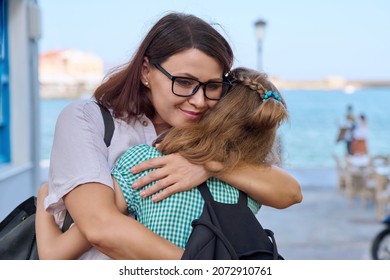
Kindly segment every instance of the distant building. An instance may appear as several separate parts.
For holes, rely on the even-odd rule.
[[[94,54],[74,49],[62,50],[50,51],[40,54],[39,61],[39,78],[42,98],[72,98],[79,97],[86,93],[92,93],[97,86],[101,83],[104,76],[103,72],[103,61]]]

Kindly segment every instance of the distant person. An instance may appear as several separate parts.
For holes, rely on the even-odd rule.
[[[353,132],[352,153],[352,154],[357,155],[366,155],[368,154],[367,143],[369,132],[366,117],[363,113],[359,117],[358,121],[355,128]]]
[[[121,213],[116,207],[114,188],[111,172],[115,162],[128,148],[141,144],[150,144],[161,134],[172,127],[182,128],[196,123],[228,93],[229,86],[225,78],[234,63],[232,50],[226,39],[209,24],[196,16],[177,13],[170,13],[159,20],[147,34],[129,63],[113,72],[95,91],[93,100],[78,101],[66,107],[61,113],[57,121],[50,161],[48,195],[45,201],[45,209],[55,216],[57,224],[61,225],[67,208],[80,231],[94,247],[81,258],[102,258],[100,251],[115,259],[179,259],[183,251],[146,228],[136,220]],[[299,184],[291,175],[275,166],[270,167],[260,164],[244,164],[218,175],[218,179],[235,186],[262,204],[277,208],[285,208],[301,201],[302,196]],[[159,201],[175,193],[192,189],[212,176],[204,164],[192,164],[177,152],[169,155],[141,163],[131,170],[134,175],[149,169],[156,169],[134,182],[134,187],[139,188],[156,181],[154,185],[145,191],[146,197],[156,193],[152,200]],[[106,147],[103,139],[104,125],[99,107],[95,101],[108,108],[114,117],[115,129],[110,147]],[[37,226],[38,250],[46,240]],[[184,93],[176,88],[187,85],[192,90]]]
[[[346,148],[346,153],[347,155],[351,155],[353,154],[352,147],[353,138],[355,126],[356,126],[355,121],[355,117],[353,113],[353,109],[352,105],[348,105],[347,110],[347,112],[344,120],[340,127],[339,132],[337,139],[337,143],[341,141],[345,142]]]
[[[348,156],[353,154],[352,147],[353,140],[355,127],[356,127],[355,117],[352,115],[347,115],[343,126],[345,129],[344,140],[346,144],[346,148]]]
[[[353,106],[352,105],[348,105],[347,108],[347,116],[351,116],[351,117],[355,118],[353,111]]]

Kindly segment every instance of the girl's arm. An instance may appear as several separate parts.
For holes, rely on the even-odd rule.
[[[235,169],[217,177],[228,183],[245,192],[254,199],[262,204],[279,209],[286,208],[302,201],[302,195],[300,186],[296,179],[282,169],[275,166],[267,166],[242,164]],[[177,192],[188,190],[197,186],[206,180],[211,176],[205,167],[192,164],[187,160],[178,154],[171,154],[166,156],[155,158],[142,162],[131,169],[131,173],[138,173],[149,169],[158,168],[139,179],[132,185],[136,190],[154,181],[158,181],[154,185],[145,190],[143,197],[150,196],[163,188],[163,191],[153,196],[153,200],[157,202]]]
[[[47,195],[47,184],[44,184],[40,189],[38,194],[37,201],[36,224],[36,235],[39,258],[43,260],[48,259],[62,260],[69,259],[76,259],[89,248],[92,246],[89,243],[84,237],[75,225],[73,226],[64,233],[60,229],[56,223],[53,216],[45,211],[43,204],[44,199]]]
[[[47,196],[47,185],[43,185],[39,191],[37,205],[36,229],[38,250],[40,259],[54,259],[58,260],[65,259],[75,259],[91,247],[90,243],[79,230],[75,224],[67,231],[63,234],[55,222],[53,216],[45,211],[43,205],[44,198]],[[130,238],[132,243],[137,242],[146,250],[137,256],[137,252],[132,250],[125,250],[128,248],[117,248],[119,252],[112,252],[112,248],[106,245],[106,243],[111,244],[110,237],[101,242],[100,246],[107,246],[107,254],[113,257],[126,259],[131,258],[152,259],[173,258],[180,259],[183,251],[179,248],[151,232],[147,229],[142,227],[138,230],[140,235],[138,240],[134,240],[137,229],[129,231],[125,235],[128,239]],[[123,213],[127,213],[127,206],[120,188],[114,179],[115,193],[115,201],[118,209]],[[129,228],[117,226],[116,231],[131,230]],[[156,250],[156,247],[153,248],[146,246],[150,243],[156,246],[161,246],[161,250]],[[148,254],[148,251],[157,253],[156,255]],[[134,220],[122,214],[128,220]]]
[[[180,259],[183,253],[182,249],[176,246],[165,239],[157,235],[134,219],[121,213],[115,205],[115,194],[112,189],[102,184],[96,183],[88,183],[79,186],[66,195],[64,198],[65,205],[81,232],[92,245],[102,252],[114,259]]]

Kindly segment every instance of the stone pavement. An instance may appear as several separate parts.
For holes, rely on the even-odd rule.
[[[279,251],[285,259],[294,260],[371,260],[370,247],[372,240],[382,227],[381,223],[376,220],[374,206],[370,203],[364,208],[359,200],[351,200],[337,190],[337,182],[336,171],[332,169],[306,170],[289,170],[301,184],[303,193],[303,202],[282,210],[264,207],[260,210],[257,216],[264,228],[268,228],[274,231]]]

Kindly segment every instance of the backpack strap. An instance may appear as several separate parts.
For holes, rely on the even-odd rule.
[[[114,131],[115,127],[113,119],[111,114],[107,108],[103,105],[99,103],[96,102],[96,103],[99,107],[100,108],[104,123],[105,131],[104,137],[104,141],[107,147],[109,147],[111,143],[111,141]]]
[[[214,201],[214,199],[205,181],[202,184],[197,187],[201,194],[205,202],[206,201]],[[247,194],[239,190],[239,196],[237,204],[247,205]]]
[[[104,137],[104,141],[108,149],[109,145],[110,147],[112,137],[115,129],[115,127],[112,115],[106,107],[96,102],[96,103],[99,107],[100,108],[104,123],[105,130]],[[66,213],[63,225],[61,230],[64,232],[68,230],[73,222],[73,220],[71,216],[67,210]]]
[[[68,230],[73,222],[73,220],[68,211],[66,211],[66,213],[62,228],[61,227],[62,232],[64,232]]]
[[[222,230],[212,223],[208,221],[200,219],[195,219],[192,223],[193,228],[199,225],[206,227],[221,240],[226,249],[234,260],[238,260],[238,257],[236,252],[234,248],[225,235],[222,231],[220,231]],[[187,247],[186,250],[188,249]]]
[[[237,204],[241,204],[247,206],[248,201],[247,200],[247,194],[243,192],[240,189],[239,191],[239,196]]]
[[[214,201],[214,199],[206,183],[207,182],[203,182],[202,184],[197,187],[201,194],[205,202],[206,201]]]

